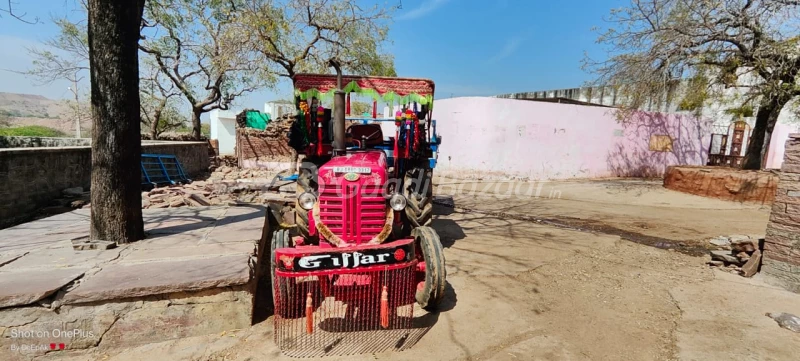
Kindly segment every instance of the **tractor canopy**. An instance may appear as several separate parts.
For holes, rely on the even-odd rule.
[[[342,90],[346,93],[355,93],[369,96],[376,100],[381,100],[388,103],[405,104],[414,102],[425,105],[432,105],[435,85],[433,81],[428,79],[368,76],[342,75]],[[303,100],[312,98],[325,99],[331,98],[337,87],[337,76],[329,74],[310,74],[304,73],[295,75],[293,79],[296,96]]]

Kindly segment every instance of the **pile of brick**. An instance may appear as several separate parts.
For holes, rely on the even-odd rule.
[[[285,117],[276,119],[270,122],[263,131],[261,130],[250,128],[240,128],[240,132],[249,136],[273,138],[286,138],[294,120],[295,119]]]
[[[275,178],[278,172],[259,168],[247,168],[243,169],[239,168],[234,165],[222,165],[219,167],[215,168],[211,174],[206,180],[212,182],[224,180],[251,179],[261,179],[266,181],[270,181]]]
[[[233,206],[245,204],[265,204],[269,202],[290,202],[294,200],[294,190],[295,186],[293,182],[281,181],[276,178],[276,173],[260,169],[243,169],[224,165],[215,169],[205,181],[195,181],[189,184],[155,188],[142,194],[143,208],[157,208],[194,207],[224,205]]]
[[[724,269],[741,274],[742,276],[749,277],[753,276],[758,271],[761,261],[761,251],[759,247],[760,239],[744,235],[735,235],[728,237],[722,236],[710,240],[710,243],[720,249],[710,251],[711,259],[708,263],[710,266]]]
[[[233,201],[229,198],[211,197],[213,191],[206,188],[207,183],[201,181],[185,185],[169,187],[165,187],[155,188],[147,192],[142,192],[142,208],[170,208],[188,206],[207,206],[223,204],[230,204],[226,202]]]

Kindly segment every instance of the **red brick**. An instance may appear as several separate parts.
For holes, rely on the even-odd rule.
[[[240,132],[237,138],[237,144],[239,155],[241,160],[250,159],[255,159],[265,161],[289,161],[292,159],[293,149],[288,146],[288,139],[286,136],[274,137],[264,137],[248,135]]]

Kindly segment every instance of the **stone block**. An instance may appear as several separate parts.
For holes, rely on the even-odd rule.
[[[794,265],[775,259],[769,258],[765,253],[762,258],[762,263],[761,272],[766,276],[765,280],[769,283],[781,286],[795,293],[800,293],[800,265]]]
[[[228,330],[241,329],[249,327],[251,323],[252,303],[252,295],[239,287],[235,292],[230,289],[222,289],[229,296],[221,301],[213,300],[214,296],[189,297],[176,299],[166,297],[168,307],[148,307],[147,302],[140,308],[127,313],[110,328],[103,338],[100,347],[128,347],[153,342],[161,342],[166,340],[218,333]]]
[[[33,303],[51,295],[63,287],[84,274],[89,268],[59,268],[57,269],[30,269],[23,272],[0,272],[0,308],[27,305]]]
[[[792,214],[782,213],[784,214],[778,213],[773,213],[770,217],[770,222],[774,222],[788,226],[795,227],[800,230],[800,214]]]
[[[770,224],[767,229],[765,243],[772,243],[782,245],[789,247],[793,247],[800,248],[800,233],[792,231],[789,231],[775,227],[774,224]]]
[[[800,204],[800,198],[796,197],[790,197],[787,195],[788,191],[786,190],[779,190],[776,194],[774,200],[775,198],[775,202],[782,202],[788,204]]]
[[[781,168],[781,172],[792,173],[800,173],[800,164],[795,164],[783,163]]]
[[[773,261],[777,261],[787,265],[800,266],[800,262],[797,260],[793,258],[789,257],[785,257],[765,250],[765,252],[763,252],[763,257],[764,259],[768,259]]]
[[[774,199],[779,177],[771,172],[745,171],[719,167],[682,167],[674,166],[667,169],[664,179],[664,187],[669,189],[687,193],[726,200],[765,203],[770,203]]]
[[[787,183],[788,182],[800,182],[800,174],[781,172],[779,176],[779,187]]]
[[[157,296],[149,296],[122,302],[100,302],[62,306],[57,313],[41,307],[19,307],[0,310],[0,345],[3,352],[2,360],[29,360],[48,351],[18,353],[8,352],[11,344],[64,343],[67,350],[89,349],[96,346],[121,348],[166,341],[175,338],[217,334],[223,331],[246,328],[251,325],[252,295],[246,286],[236,286],[203,291],[173,293]],[[17,337],[12,339],[12,331]]]
[[[775,213],[785,213],[787,210],[787,204],[788,203],[775,201],[772,206],[772,207],[771,211]]]
[[[63,300],[64,304],[74,304],[107,300],[117,300],[184,291],[193,291],[247,284],[253,278],[250,255],[245,254],[197,259],[183,259],[131,264],[111,264],[102,268],[100,272],[86,279],[75,289],[67,293]]]
[[[764,247],[764,253],[769,255],[769,257],[773,258],[778,257],[789,260],[796,259],[796,263],[800,264],[800,249],[793,248],[793,247],[781,244],[770,242],[765,242]]]
[[[800,215],[800,204],[787,204],[786,208],[785,213],[797,215]]]
[[[751,277],[757,272],[759,267],[761,263],[762,255],[760,251],[756,250],[749,259],[742,267],[742,275],[745,277]]]

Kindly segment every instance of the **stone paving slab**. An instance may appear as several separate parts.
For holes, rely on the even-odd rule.
[[[243,254],[200,259],[140,263],[138,264],[113,264],[106,266],[98,273],[85,280],[75,289],[66,294],[63,300],[64,304],[72,304],[106,300],[116,300],[176,292],[191,291],[245,284],[251,280],[250,256]]]
[[[232,255],[236,254],[243,255],[247,255],[254,254],[255,243],[250,243],[241,242],[237,243],[214,244],[198,245],[193,247],[171,248],[163,248],[155,249],[149,248],[139,249],[135,244],[133,251],[118,262],[122,264],[136,263],[157,261],[167,259],[175,260],[189,258],[202,258],[217,257],[225,255]]]
[[[19,271],[31,268],[62,268],[79,266],[87,268],[91,268],[119,257],[122,248],[118,248],[107,250],[96,250],[74,251],[70,244],[65,242],[65,247],[49,248],[45,248],[34,250],[22,257],[4,266],[0,270],[5,271]]]
[[[177,234],[191,232],[207,233],[209,230],[217,221],[216,219],[210,219],[206,220],[202,219],[185,217],[177,217],[175,218],[167,218],[163,220],[146,223],[144,229],[148,235],[161,234]]]
[[[70,239],[76,237],[76,234],[88,234],[89,222],[89,209],[80,209],[74,211],[22,224],[12,227],[6,229],[0,230],[0,253],[5,253],[14,250],[30,250],[50,245],[53,243]],[[85,232],[80,232],[79,227],[85,227]]]
[[[228,208],[226,207],[214,206],[216,207],[190,207],[168,208],[155,208],[143,210],[143,218],[147,224],[147,222],[155,222],[161,220],[179,218],[192,218],[208,220],[213,220],[218,219],[225,214]]]
[[[79,303],[137,297],[174,292],[191,291],[245,284],[251,281],[251,260],[257,240],[261,239],[267,207],[254,206],[250,207],[209,207],[154,209],[142,210],[148,238],[110,250],[73,251],[70,239],[89,234],[89,209],[82,209],[30,222],[0,231],[0,308],[28,304],[48,296],[84,274],[79,285],[65,294],[64,303]]]
[[[198,232],[190,232],[192,233],[172,234],[165,233],[159,234],[154,234],[148,235],[146,239],[138,241],[133,244],[134,248],[139,249],[155,249],[178,248],[188,248],[196,246],[204,240],[206,236],[206,233]]]
[[[59,269],[41,269],[27,270],[24,272],[0,272],[0,308],[27,305],[47,297],[85,273],[89,268],[63,268]]]
[[[28,253],[27,251],[17,250],[19,251],[10,251],[6,253],[0,254],[0,268],[4,265],[14,261]]]
[[[264,225],[267,208],[260,206],[254,206],[252,207],[241,207],[229,208],[225,214],[208,234],[202,243],[207,244],[215,244],[233,242],[250,242],[260,240]]]

